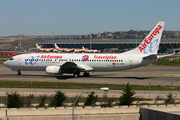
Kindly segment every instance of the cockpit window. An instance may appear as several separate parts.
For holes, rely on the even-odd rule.
[[[8,60],[13,60],[15,58],[11,58]]]

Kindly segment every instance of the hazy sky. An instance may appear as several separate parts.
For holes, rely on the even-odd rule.
[[[89,34],[89,32],[94,33],[101,33],[105,31],[124,31],[132,29],[133,30],[151,30],[155,24],[159,21],[165,21],[165,30],[180,31],[180,0],[0,0],[0,36],[15,35],[23,34],[28,35],[52,35],[53,32],[56,35],[71,35]]]

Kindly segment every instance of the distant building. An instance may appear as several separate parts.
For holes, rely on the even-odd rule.
[[[100,40],[96,39],[90,40],[92,41],[85,39],[87,40],[48,40],[42,43],[37,43],[42,46],[40,47],[46,48],[50,48],[54,47],[55,42],[60,48],[80,48],[84,47],[90,49],[90,45],[91,47],[91,49],[96,49],[102,51],[113,50],[121,52],[122,51],[126,51],[134,48],[140,44],[143,39],[137,39],[137,42],[136,39],[120,39],[104,40]],[[170,49],[180,48],[180,39],[162,39],[159,48],[159,53],[164,53],[168,51]]]

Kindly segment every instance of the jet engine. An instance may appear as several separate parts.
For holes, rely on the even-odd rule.
[[[57,75],[62,74],[61,70],[61,66],[47,66],[46,69],[46,74],[59,74]]]

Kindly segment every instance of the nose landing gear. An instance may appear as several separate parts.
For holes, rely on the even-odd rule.
[[[21,75],[21,71],[19,69],[17,75]]]

